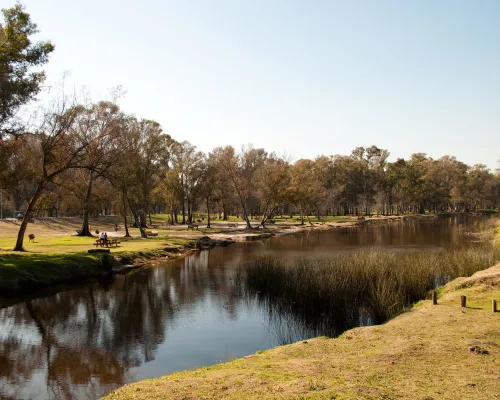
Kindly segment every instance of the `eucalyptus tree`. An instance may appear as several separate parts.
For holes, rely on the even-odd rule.
[[[84,205],[82,226],[79,236],[92,236],[89,227],[89,212],[90,210],[93,186],[96,179],[102,177],[114,166],[125,150],[127,141],[123,139],[123,135],[126,134],[125,125],[126,119],[124,114],[116,104],[105,101],[101,101],[87,107],[83,112],[81,118],[77,118],[76,134],[80,143],[85,144],[84,157],[84,162],[86,175],[85,179],[86,187],[84,198]]]
[[[333,183],[337,189],[336,202],[339,206],[338,214],[348,215],[353,213],[357,215],[359,212],[360,199],[363,188],[363,170],[361,164],[351,156],[339,155],[334,155],[332,161],[332,165]]]
[[[257,173],[262,166],[267,155],[264,149],[250,146],[247,148],[242,148],[241,152],[237,154],[232,146],[227,146],[223,148],[216,148],[212,153],[215,161],[217,165],[218,173],[222,175],[224,180],[230,183],[239,200],[247,229],[253,229],[249,217],[249,212],[248,203],[251,196],[253,195],[255,187],[255,177]]]
[[[357,147],[352,153],[351,157],[359,163],[361,174],[361,184],[362,190],[361,195],[363,204],[364,212],[367,215],[371,214],[374,201],[375,194],[378,188],[378,185],[382,178],[385,170],[386,163],[389,153],[387,150],[381,149],[376,146],[371,146],[366,148],[362,147]]]
[[[14,251],[22,251],[25,232],[28,222],[31,218],[36,205],[44,192],[50,188],[61,174],[70,169],[84,167],[85,149],[91,142],[81,143],[75,133],[77,121],[82,115],[84,111],[84,107],[71,105],[65,96],[55,101],[49,109],[44,112],[41,120],[33,134],[25,135],[21,138],[26,161],[26,168],[35,183],[34,192],[28,204],[24,217],[20,226]]]
[[[430,200],[431,206],[435,211],[457,211],[463,202],[463,196],[465,184],[467,176],[467,165],[459,161],[454,157],[448,156],[444,156],[437,160],[431,160],[428,166],[427,173],[425,177],[426,183],[426,189],[431,196]]]
[[[325,189],[320,180],[318,175],[315,170],[315,164],[313,160],[301,159],[296,162],[291,168],[290,193],[294,203],[299,206],[301,217],[301,224],[304,225],[304,216],[307,217],[309,223],[313,225],[309,217],[309,211],[311,207],[317,207],[318,201],[325,196]]]
[[[202,180],[204,169],[205,156],[202,152],[196,151],[196,146],[186,141],[173,143],[171,147],[171,162],[173,174],[177,177],[179,194],[181,203],[182,217],[182,223],[192,222],[193,209],[202,187]]]
[[[468,168],[467,176],[465,184],[464,196],[465,204],[465,211],[474,211],[481,208],[495,208],[494,187],[495,189],[495,177],[490,172],[486,166],[482,164],[477,164]]]
[[[16,135],[23,132],[16,123],[15,118],[19,108],[34,99],[41,89],[45,78],[45,73],[38,68],[48,62],[49,56],[54,49],[54,45],[49,41],[32,42],[35,35],[39,32],[36,24],[32,21],[30,16],[22,5],[18,3],[14,7],[2,10],[4,21],[0,26],[0,140],[4,139],[4,135]]]
[[[130,116],[124,123],[125,134],[121,140],[127,143],[126,148],[115,164],[116,167],[109,175],[113,183],[119,190],[123,199],[125,209],[129,208],[134,218],[134,224],[140,229],[141,237],[147,237],[145,230],[147,226],[146,221],[154,189],[160,181],[162,176],[168,167],[173,141],[170,136],[164,133],[159,123],[151,120],[137,120]]]
[[[222,216],[223,220],[228,220],[229,216],[234,204],[237,203],[235,192],[230,176],[223,166],[228,162],[223,162],[222,159],[228,156],[229,152],[220,146],[209,153],[208,158],[214,171],[214,182],[217,189],[217,197],[219,205],[218,210],[222,212]],[[214,213],[216,210],[214,207]]]
[[[213,211],[214,204],[220,199],[221,193],[219,184],[220,182],[217,178],[217,167],[214,155],[210,154],[205,159],[202,166],[202,175],[200,191],[200,198],[204,201],[207,212],[207,228],[211,228],[211,214]]]
[[[264,227],[266,221],[276,207],[283,203],[287,193],[290,181],[290,172],[289,163],[283,158],[278,157],[275,153],[271,153],[265,158],[260,167],[255,174],[255,186],[258,191],[262,207],[262,216],[260,224]]]
[[[159,182],[154,189],[153,194],[158,202],[164,204],[165,210],[169,217],[169,221],[173,224],[178,223],[178,210],[181,209],[181,204],[183,199],[182,192],[177,172],[170,165],[163,173]]]

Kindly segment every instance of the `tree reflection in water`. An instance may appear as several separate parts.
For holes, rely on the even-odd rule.
[[[228,248],[218,248],[168,263],[161,267],[145,269],[130,275],[117,277],[113,282],[89,283],[68,290],[22,302],[0,309],[0,397],[8,399],[42,398],[47,399],[95,399],[128,382],[241,356],[263,349],[321,335],[336,336],[349,327],[373,321],[368,310],[354,309],[330,315],[247,290],[238,276],[239,266],[256,257],[264,255],[292,259],[298,257],[321,257],[334,251],[349,251],[360,246],[385,246],[396,251],[418,247],[433,248],[450,248],[464,245],[464,231],[473,231],[476,226],[452,222],[408,221],[401,224],[362,227],[282,237],[269,241],[239,244]]]
[[[209,270],[208,263],[209,251],[178,261],[176,266],[143,270],[131,275],[117,278],[113,282],[89,283],[87,287],[76,288],[45,297],[34,299],[0,310],[0,398],[52,398],[57,399],[98,398],[115,388],[135,380],[134,371],[143,364],[154,360],[159,344],[165,342],[167,330],[175,327],[178,311],[191,309],[210,295],[220,309],[226,306],[226,315],[231,319],[236,319],[236,295],[232,289],[231,278],[220,269]],[[214,256],[214,263],[229,261],[222,252]]]

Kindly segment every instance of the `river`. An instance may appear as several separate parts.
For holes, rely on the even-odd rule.
[[[123,384],[187,369],[208,365],[243,356],[284,343],[313,336],[338,334],[320,325],[312,328],[279,315],[271,314],[264,304],[235,290],[236,271],[249,260],[262,255],[291,258],[322,257],[363,247],[377,246],[394,251],[439,251],[476,245],[468,232],[477,230],[482,218],[428,218],[323,231],[310,231],[295,235],[286,235],[259,242],[239,243],[226,248],[217,248],[177,260],[161,262],[158,266],[147,268],[125,276],[119,276],[108,282],[85,282],[80,285],[41,292],[31,299],[0,309],[0,397],[10,399],[97,399]],[[359,324],[370,324],[368,319]]]

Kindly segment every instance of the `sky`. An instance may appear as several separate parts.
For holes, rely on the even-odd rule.
[[[349,154],[355,147],[375,145],[390,151],[391,161],[420,151],[436,159],[448,153],[471,165],[481,163],[494,170],[500,166],[500,0],[346,0],[342,1],[248,0],[124,0],[116,1],[21,0],[40,30],[39,39],[49,39],[57,46],[46,68],[48,85],[54,85],[68,71],[73,88],[84,87],[97,98],[109,97],[110,88],[121,85],[127,93],[118,101],[123,110],[140,118],[155,119],[176,141],[188,140],[206,153],[218,146],[232,145],[236,147],[251,143],[295,160],[320,155]],[[15,0],[0,0],[1,8],[13,6]]]

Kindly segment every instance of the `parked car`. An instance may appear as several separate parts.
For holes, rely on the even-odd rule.
[[[19,219],[17,220],[22,220],[24,218],[25,212],[23,211],[15,211],[14,214],[14,218]]]

